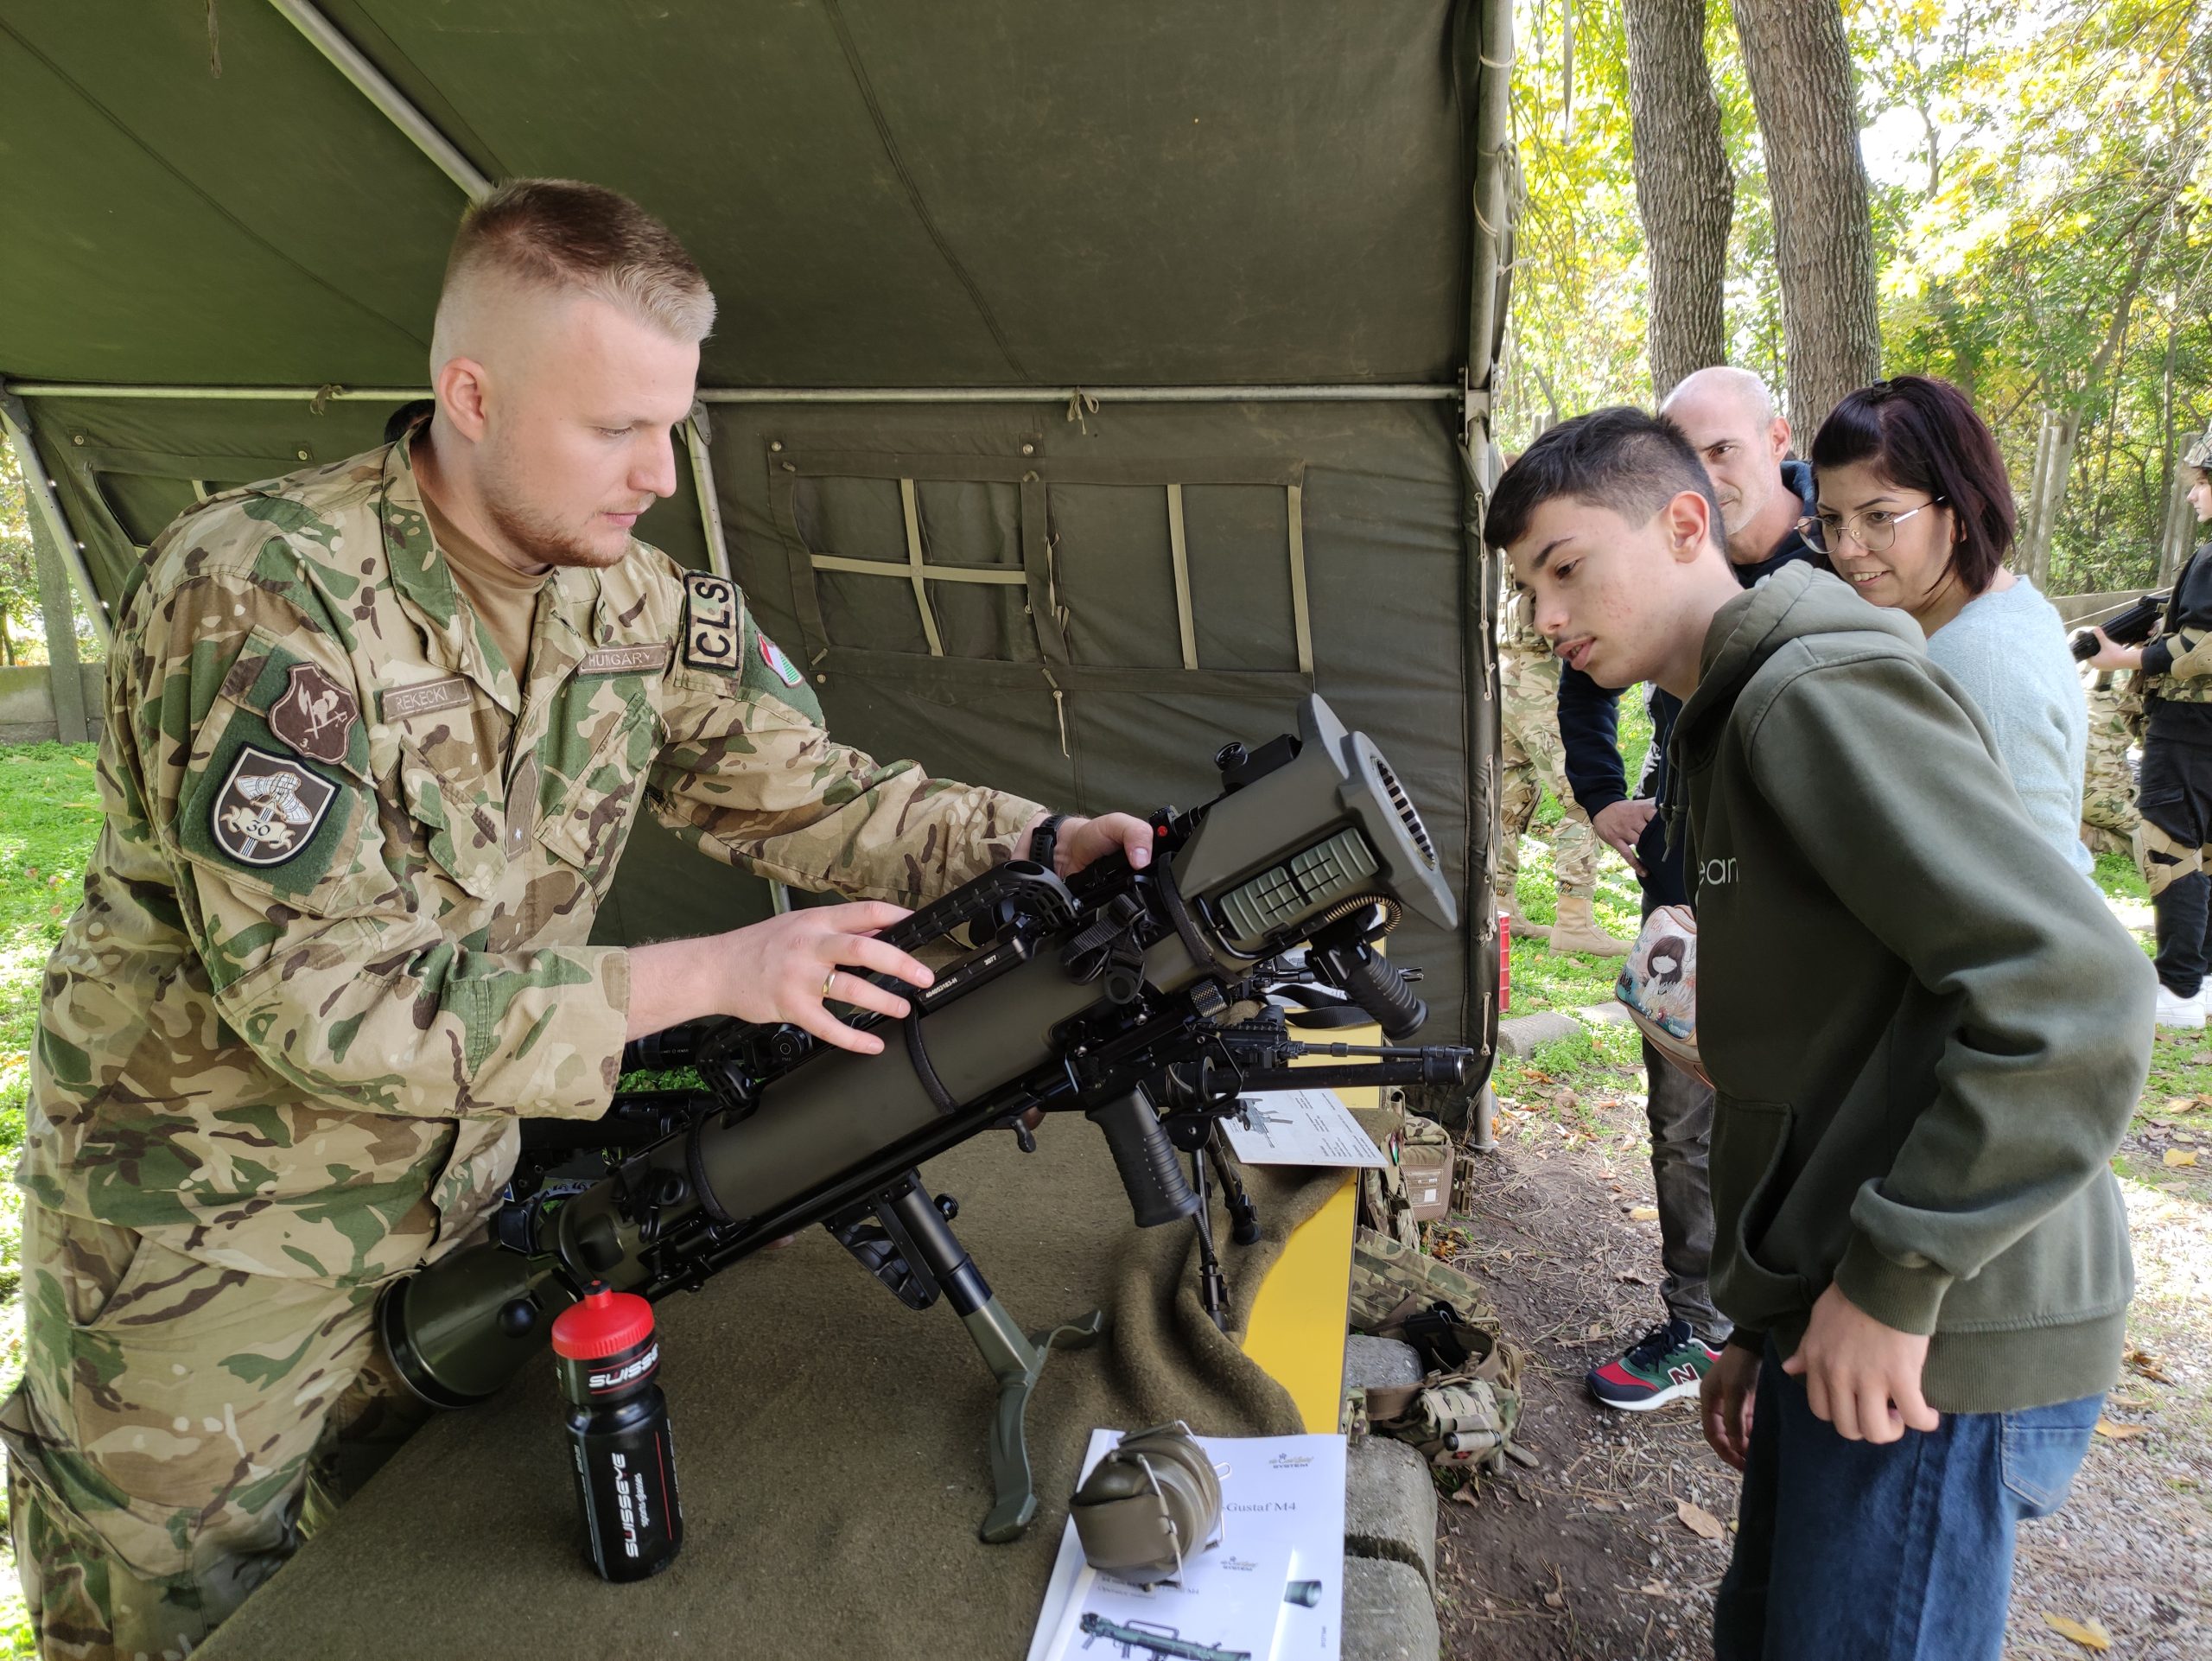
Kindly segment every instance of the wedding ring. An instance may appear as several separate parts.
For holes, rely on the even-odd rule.
[[[832,986],[838,972],[834,967],[826,975],[822,987],[821,996],[825,1002],[830,997]]]

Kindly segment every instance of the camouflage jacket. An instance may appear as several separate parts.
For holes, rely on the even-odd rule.
[[[123,599],[111,656],[99,775],[106,822],[45,983],[20,1181],[44,1205],[148,1232],[199,1258],[252,1272],[365,1282],[406,1271],[459,1238],[486,1210],[512,1167],[518,1114],[594,1117],[608,1106],[627,1019],[628,953],[587,939],[639,805],[702,853],[802,887],[917,904],[1007,857],[1035,805],[885,765],[830,741],[804,678],[753,623],[734,586],[638,544],[611,570],[558,570],[540,597],[526,675],[519,681],[460,595],[430,536],[405,444],[211,499],[163,532]]]
[[[1502,695],[1512,699],[1555,701],[1561,665],[1549,641],[1535,630],[1533,619],[1533,599],[1529,594],[1509,589],[1499,620],[1498,653]]]

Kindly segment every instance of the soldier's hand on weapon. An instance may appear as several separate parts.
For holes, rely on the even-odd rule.
[[[1646,798],[1618,801],[1600,811],[1592,821],[1592,829],[1600,839],[1618,851],[1640,879],[1645,873],[1636,851],[1640,837],[1656,813],[1656,800]]]
[[[1758,1352],[1740,1346],[1726,1345],[1719,1359],[1701,1379],[1700,1395],[1702,1427],[1707,1443],[1723,1462],[1740,1473],[1745,1467],[1751,1431],[1761,1358]]]
[[[1147,821],[1128,813],[1113,813],[1090,818],[1070,817],[1060,824],[1054,860],[1056,874],[1065,877],[1114,852],[1124,853],[1132,869],[1143,869],[1150,864],[1154,843],[1154,830]]]
[[[801,908],[728,933],[639,947],[631,952],[630,1036],[636,1037],[705,1015],[731,1015],[757,1024],[790,1023],[836,1047],[868,1055],[882,1052],[883,1040],[846,1025],[825,1008],[831,1001],[900,1019],[910,1011],[907,1000],[863,978],[859,971],[880,971],[918,988],[930,987],[935,977],[924,964],[874,935],[908,917],[907,909],[880,901]]]
[[[2101,669],[2139,670],[2142,667],[2142,646],[2124,646],[2112,640],[2101,627],[2093,627],[2088,631],[2098,642],[2098,651],[2086,660],[2091,667]]]

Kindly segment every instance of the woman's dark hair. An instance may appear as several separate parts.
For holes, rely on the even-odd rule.
[[[1849,393],[1827,416],[1813,442],[1810,460],[1816,471],[1866,461],[1896,484],[1925,492],[1949,508],[1961,531],[1949,567],[1972,596],[1985,592],[2005,561],[2016,537],[2018,513],[2006,472],[1993,436],[1958,388],[1941,379],[1904,374]]]

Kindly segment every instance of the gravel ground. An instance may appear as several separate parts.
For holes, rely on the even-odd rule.
[[[1478,1161],[1454,1238],[1455,1257],[1491,1290],[1510,1334],[1535,1352],[1522,1435],[1543,1454],[1542,1468],[1450,1497],[1441,1509],[1439,1581],[1447,1654],[1510,1661],[1659,1661],[1707,1656],[1712,1596],[1726,1562],[1737,1480],[1704,1447],[1691,1403],[1632,1416],[1596,1408],[1582,1388],[1582,1372],[1657,1318],[1657,1226],[1637,1213],[1651,1203],[1638,1077],[1625,1070],[1585,1069],[1566,1082],[1508,1061],[1496,1080],[1507,1113],[1498,1153]],[[2203,1661],[2212,1654],[2212,1189],[2196,1170],[2163,1166],[2171,1131],[2145,1116],[2123,1158],[2139,1285],[2130,1322],[2131,1365],[2107,1413],[2119,1437],[2096,1437],[2070,1500],[2056,1517],[2023,1528],[2006,1658],[2081,1658],[2098,1651],[2051,1627],[2045,1614],[2096,1626],[2110,1640],[2109,1655],[2149,1661]]]

